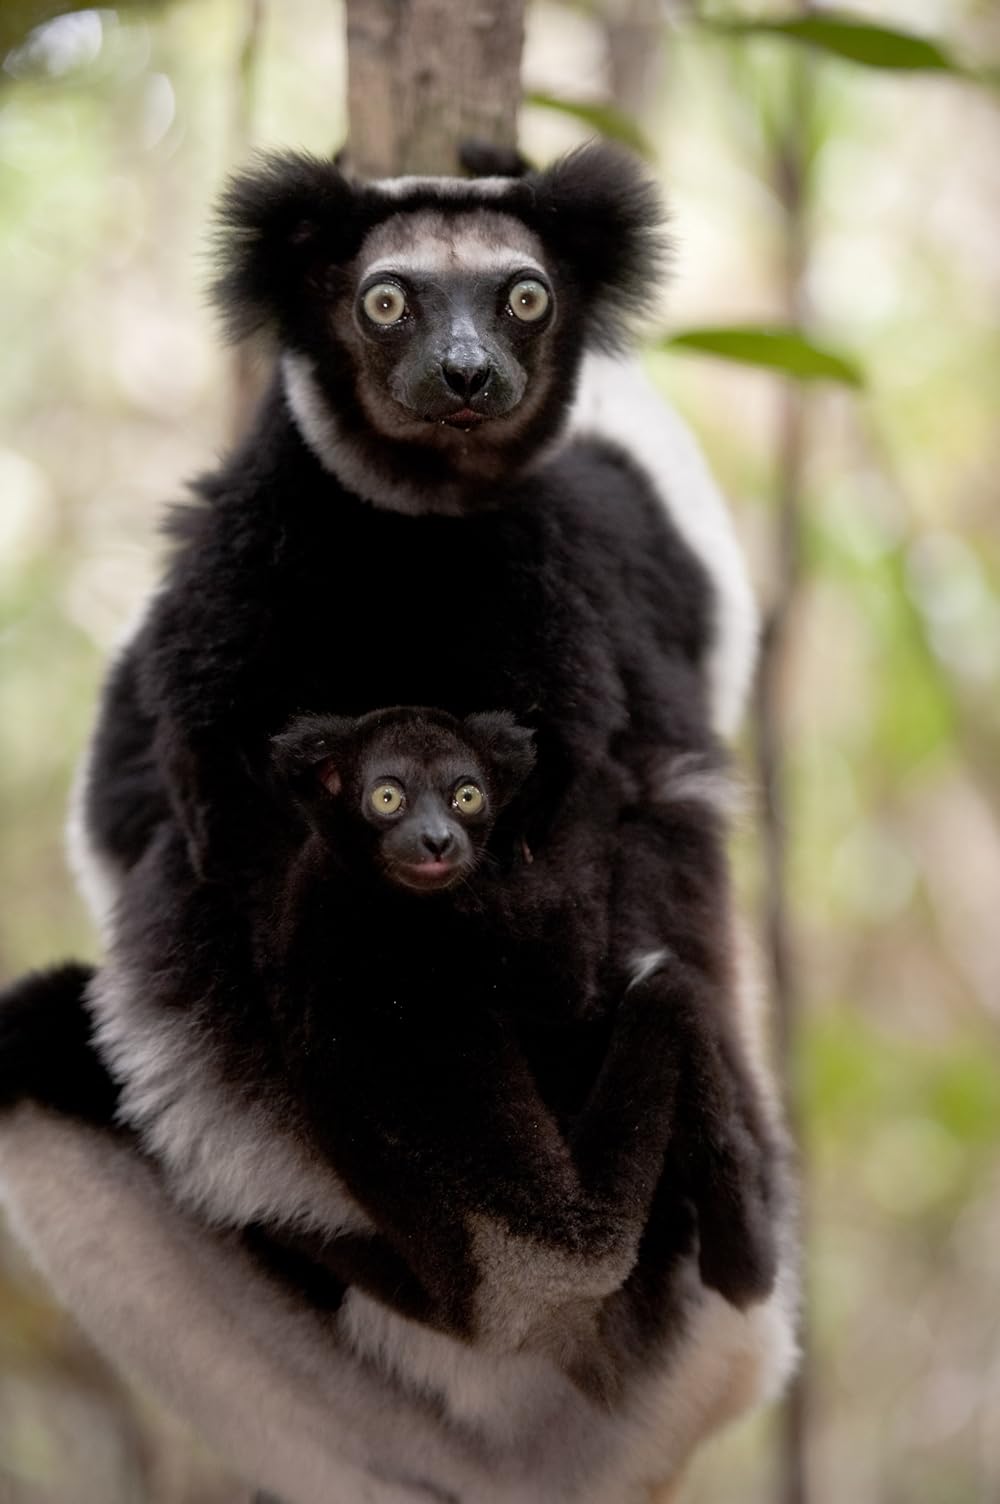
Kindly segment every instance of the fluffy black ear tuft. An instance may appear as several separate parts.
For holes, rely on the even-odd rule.
[[[600,346],[615,350],[628,340],[632,327],[651,310],[668,261],[669,243],[664,226],[665,213],[658,191],[638,161],[621,148],[599,141],[584,145],[526,182],[533,184],[539,231],[545,244],[569,270],[587,305],[590,335]]]
[[[352,256],[364,232],[359,213],[360,194],[333,162],[298,153],[274,153],[260,157],[257,164],[231,178],[220,200],[215,241],[218,271],[210,291],[222,314],[227,337],[237,342],[267,327],[289,322],[308,300],[323,292],[324,273]]]
[[[469,715],[462,721],[463,730],[473,748],[487,759],[490,772],[501,800],[505,802],[514,796],[535,766],[534,731],[519,725],[509,712],[489,712]]]
[[[349,717],[323,716],[302,716],[293,721],[285,731],[271,739],[272,761],[276,772],[286,780],[295,781],[322,765],[341,759],[346,746],[357,736],[357,721]]]

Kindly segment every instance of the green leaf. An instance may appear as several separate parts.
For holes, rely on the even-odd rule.
[[[969,72],[951,54],[945,44],[907,31],[865,21],[848,14],[827,13],[773,20],[741,20],[708,22],[710,29],[729,35],[777,35],[820,49],[832,55],[866,66],[890,70],[946,72],[965,76]]]
[[[864,386],[864,375],[859,365],[848,356],[818,344],[794,327],[733,326],[696,328],[679,332],[662,340],[662,347],[715,355],[731,361],[781,371],[801,381],[826,380],[857,388]]]
[[[605,137],[621,142],[644,157],[651,159],[655,155],[651,145],[636,123],[613,104],[571,100],[537,91],[530,91],[525,96],[525,103],[565,114],[584,123]]]

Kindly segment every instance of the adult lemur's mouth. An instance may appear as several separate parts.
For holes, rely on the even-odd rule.
[[[462,408],[458,412],[447,415],[438,421],[444,424],[464,428],[470,428],[488,420],[486,415],[469,408]]]

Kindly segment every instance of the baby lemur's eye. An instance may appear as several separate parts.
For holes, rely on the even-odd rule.
[[[481,789],[475,783],[467,782],[458,786],[454,793],[452,802],[454,808],[464,815],[474,815],[481,811],[485,803],[485,797]]]
[[[367,317],[375,323],[384,326],[390,325],[399,321],[407,311],[406,299],[402,289],[396,283],[384,282],[371,286],[365,293],[362,300],[362,306]]]
[[[370,801],[372,806],[380,815],[393,815],[401,811],[405,802],[405,796],[403,788],[396,781],[386,780],[376,785],[370,793]]]
[[[534,322],[542,318],[548,310],[551,301],[549,292],[541,282],[534,279],[526,279],[518,282],[511,288],[508,303],[509,311],[521,322]]]

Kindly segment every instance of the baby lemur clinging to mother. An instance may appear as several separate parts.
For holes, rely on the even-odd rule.
[[[323,1306],[339,1308],[366,1296],[437,1329],[488,1343],[491,1312],[518,1304],[519,1344],[550,1349],[553,1314],[574,1307],[573,1322],[560,1324],[558,1360],[578,1383],[606,1390],[617,1367],[604,1304],[627,1279],[665,1162],[700,1222],[702,1261],[710,1278],[716,1238],[746,1243],[751,1260],[767,1256],[765,1231],[757,1222],[765,1165],[756,1148],[752,1098],[740,1102],[727,1070],[716,1070],[718,1018],[686,1008],[665,951],[634,967],[641,935],[609,932],[620,857],[601,802],[620,796],[598,780],[560,845],[535,862],[524,841],[518,797],[533,770],[532,734],[504,712],[454,717],[437,709],[397,707],[356,717],[302,716],[272,742],[275,805],[284,848],[258,880],[251,914],[252,958],[225,954],[227,890],[200,884],[185,867],[181,843],[163,847],[155,871],[186,896],[172,941],[172,968],[142,998],[141,1008],[167,1008],[155,994],[197,997],[200,1041],[241,1085],[245,1118],[267,1112],[298,1160],[300,1205],[281,1205],[281,1188],[268,1183],[274,1148],[263,1139],[251,1171],[208,1153],[226,1131],[224,1103],[199,1103],[188,1088],[186,1057],[170,1050],[168,1026],[159,1051],[133,1050],[130,1038],[98,1031],[98,1050],[119,1088],[118,1116],[165,1166],[177,1194],[214,1223],[239,1229],[269,1266]],[[142,971],[161,939],[155,903],[124,921],[116,964]],[[35,979],[34,1018],[44,1027],[44,997],[64,1000],[87,976],[66,969]],[[716,875],[694,863],[679,902],[696,910]],[[681,798],[676,807],[677,842],[689,841],[706,812]],[[178,1156],[179,1112],[203,1130]],[[522,1289],[517,1268],[530,1243],[529,1283]],[[538,1249],[549,1250],[548,1280],[539,1278]],[[732,1131],[748,1111],[752,1132]],[[77,1028],[64,1037],[79,1057]]]
[[[303,717],[274,742],[276,762],[310,828],[260,936],[275,972],[269,991],[291,1085],[317,1140],[382,1232],[404,1253],[422,1288],[400,1282],[422,1319],[472,1333],[482,1261],[465,1259],[477,1218],[590,1263],[590,1295],[616,1290],[631,1266],[665,1157],[676,1159],[677,1189],[687,1183],[702,1226],[702,1262],[710,1278],[721,1237],[727,1260],[742,1239],[751,1262],[768,1256],[757,1209],[767,1171],[753,1138],[763,1127],[717,1062],[719,1018],[687,1008],[672,969],[684,963],[662,950],[635,964],[643,934],[609,930],[620,857],[603,805],[621,795],[597,779],[559,847],[534,863],[523,840],[516,797],[532,769],[531,734],[502,712],[455,718],[439,710],[401,707],[360,717]],[[694,916],[718,879],[695,846],[677,905]],[[680,848],[707,817],[700,801],[681,795],[673,815]]]

